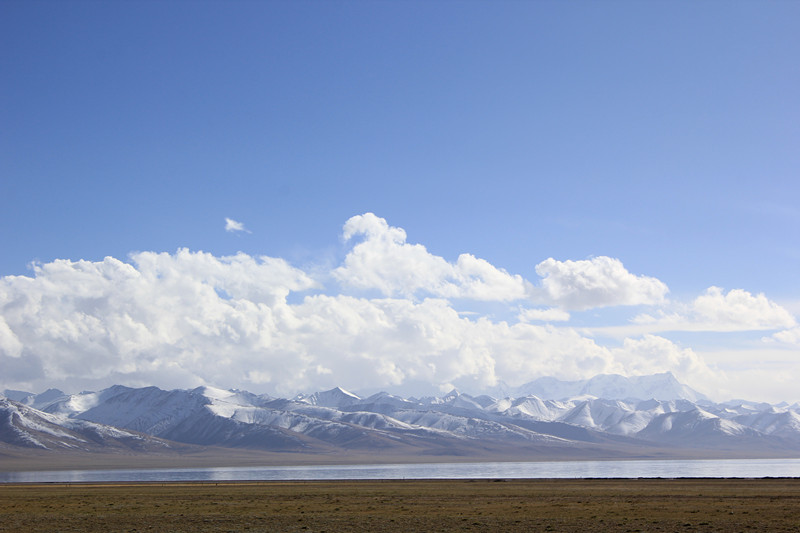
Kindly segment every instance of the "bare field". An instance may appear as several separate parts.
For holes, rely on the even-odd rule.
[[[321,532],[486,531],[800,531],[800,479],[708,479],[640,480],[513,480],[262,482],[258,483],[118,484],[0,485],[0,531],[94,531],[181,532],[232,531],[272,532],[313,531]]]

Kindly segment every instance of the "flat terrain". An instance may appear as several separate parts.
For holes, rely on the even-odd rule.
[[[143,484],[0,485],[0,531],[93,531],[182,532],[229,531],[273,532],[312,531],[322,532],[485,531],[800,531],[800,479],[723,480],[719,479],[641,480],[528,480],[382,481]]]
[[[705,459],[798,458],[797,453],[787,454],[762,452],[757,454],[727,450],[672,449],[649,448],[625,454],[600,449],[590,450],[575,448],[545,447],[533,450],[518,450],[508,449],[458,455],[452,454],[399,453],[395,450],[361,451],[338,451],[334,453],[294,453],[208,447],[182,446],[171,453],[128,453],[66,452],[14,447],[4,447],[0,444],[0,472],[60,470],[173,468],[246,467],[352,464],[409,464],[451,462],[478,462],[602,460],[669,459]]]

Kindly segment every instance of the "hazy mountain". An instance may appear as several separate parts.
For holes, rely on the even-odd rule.
[[[543,399],[563,399],[586,395],[593,396],[598,398],[626,400],[633,399],[646,400],[650,399],[665,400],[674,400],[683,399],[692,401],[707,400],[707,397],[679,382],[670,372],[652,375],[629,377],[613,374],[598,375],[588,380],[572,381],[563,381],[550,377],[543,377],[511,390],[512,396],[536,396]]]

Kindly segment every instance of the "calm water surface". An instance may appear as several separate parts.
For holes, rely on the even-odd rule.
[[[416,464],[242,467],[179,469],[78,470],[66,471],[18,472],[0,472],[0,482],[64,482],[229,481],[376,479],[422,479],[551,478],[657,478],[702,477],[720,478],[729,477],[751,478],[768,477],[800,477],[800,459],[754,459],[750,460],[684,460],[600,461],[454,463]]]

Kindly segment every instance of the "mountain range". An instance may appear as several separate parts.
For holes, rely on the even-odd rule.
[[[716,403],[677,381],[670,373],[631,378],[615,375],[601,375],[585,381],[567,382],[545,377],[515,389],[506,389],[504,396],[464,394],[454,390],[443,396],[406,398],[382,392],[364,398],[339,388],[291,398],[278,398],[241,391],[202,387],[190,390],[163,390],[155,387],[133,388],[118,385],[99,391],[69,395],[54,389],[39,394],[6,390],[0,400],[0,470],[3,457],[35,449],[42,453],[122,453],[126,454],[183,453],[196,449],[241,450],[322,457],[334,463],[344,455],[357,455],[367,461],[388,458],[414,461],[423,458],[536,460],[554,458],[738,457],[800,456],[800,406],[737,401]]]

